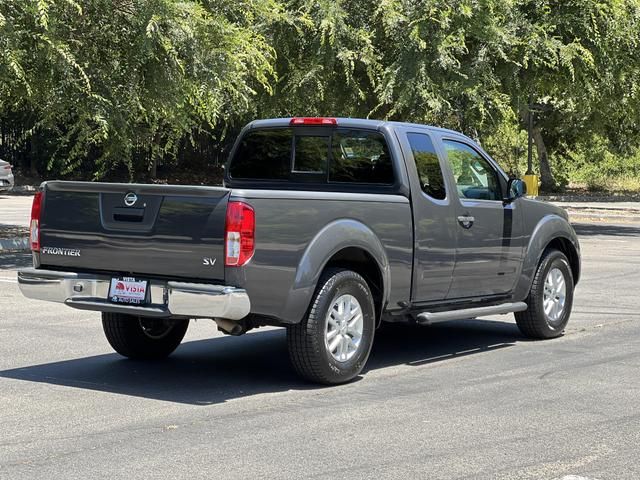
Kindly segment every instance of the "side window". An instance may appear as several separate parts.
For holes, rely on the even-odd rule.
[[[446,198],[446,192],[444,179],[439,160],[431,139],[429,135],[416,133],[408,133],[407,136],[413,155],[416,165],[422,189],[427,195],[435,199],[442,200]]]
[[[449,163],[457,186],[457,190],[460,198],[483,200],[502,200],[501,190],[495,169],[476,151],[468,145],[455,141],[443,140]]]
[[[332,154],[329,173],[329,182],[340,182],[374,184],[394,184],[394,179],[392,163],[384,137],[379,133],[370,131],[352,130],[344,130],[336,131],[332,137]]]

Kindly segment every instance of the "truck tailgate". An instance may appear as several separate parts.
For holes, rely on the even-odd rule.
[[[112,272],[142,276],[166,276],[190,279],[224,280],[224,234],[226,209],[230,190],[222,187],[196,187],[161,185],[124,184],[56,181],[45,183],[40,227],[41,243],[40,263],[42,268],[53,267]]]

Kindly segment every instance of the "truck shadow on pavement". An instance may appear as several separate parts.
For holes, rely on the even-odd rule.
[[[251,333],[241,338],[225,337],[186,342],[168,359],[156,362],[127,361],[115,353],[25,367],[0,372],[0,377],[113,393],[194,405],[209,405],[258,394],[323,388],[300,380],[290,366],[286,346],[286,336],[283,329]],[[515,325],[501,322],[469,320],[429,327],[397,325],[386,326],[377,336],[365,373],[402,364],[416,366],[437,362],[446,362],[459,357],[492,351],[511,346],[522,339]]]

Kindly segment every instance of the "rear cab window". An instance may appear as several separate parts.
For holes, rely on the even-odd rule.
[[[286,129],[268,129],[251,131],[242,138],[237,151],[230,165],[230,174],[231,178],[261,180],[271,180],[280,181],[288,179],[291,171],[290,165],[292,153],[292,141],[291,132]]]
[[[384,135],[378,131],[352,128],[328,128],[320,127],[300,128],[296,127],[290,128],[275,127],[248,130],[239,141],[229,165],[228,176],[233,181],[243,182],[277,183],[281,182],[322,185],[330,187],[334,190],[342,190],[357,186],[364,187],[391,186],[396,183],[392,159]]]

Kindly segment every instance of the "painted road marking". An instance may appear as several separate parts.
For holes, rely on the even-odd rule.
[[[598,479],[579,476],[573,475],[569,475],[556,479],[557,480],[596,480]]]

